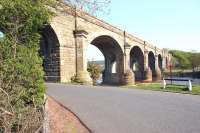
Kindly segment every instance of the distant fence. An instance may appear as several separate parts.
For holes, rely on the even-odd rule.
[[[183,71],[185,72],[181,71],[175,71],[177,72],[172,72],[172,76],[177,77],[187,77],[196,78],[200,78],[200,71],[196,72],[187,72]],[[164,76],[169,77],[170,75],[170,73],[168,72],[164,72]]]

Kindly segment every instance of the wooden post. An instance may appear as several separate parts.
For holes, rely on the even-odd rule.
[[[172,86],[172,64],[170,63],[169,68],[170,70],[170,74],[171,84]]]

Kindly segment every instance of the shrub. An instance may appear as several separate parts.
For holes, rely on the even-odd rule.
[[[95,84],[98,79],[99,79],[102,72],[103,71],[101,66],[97,64],[91,63],[88,64],[88,69],[87,69],[90,74],[90,76],[92,79],[93,80],[93,84]]]
[[[9,132],[28,132],[30,133],[35,131],[41,123],[40,124],[42,115],[41,115],[40,111],[44,102],[45,87],[43,78],[44,74],[42,66],[42,60],[39,56],[40,31],[47,22],[52,14],[47,8],[47,4],[49,3],[49,0],[0,0],[0,30],[4,36],[0,40],[0,131]]]
[[[78,75],[73,75],[75,76],[71,77],[71,82],[74,83],[83,84],[84,82],[80,80],[81,79],[76,76]]]

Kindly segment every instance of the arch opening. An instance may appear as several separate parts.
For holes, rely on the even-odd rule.
[[[155,63],[155,57],[153,52],[151,50],[148,55],[148,65],[152,72],[152,79],[155,79],[156,78],[156,74]]]
[[[104,36],[100,36],[94,39],[90,44],[96,47],[102,54],[104,58],[103,65],[102,79],[103,83],[114,84],[120,84],[121,82],[123,71],[123,52],[120,46],[116,40],[109,36],[103,35]],[[97,54],[92,55],[95,57],[96,55]]]
[[[167,56],[165,60],[167,60],[165,62],[166,68],[167,70],[169,66],[168,62],[168,59]]]
[[[159,53],[158,58],[158,65],[160,70],[162,71],[163,69],[163,62],[162,64],[163,60],[162,57]]]
[[[142,51],[138,46],[134,46],[131,50],[130,55],[130,67],[135,74],[135,80],[138,81],[144,80],[144,56]]]
[[[53,29],[50,25],[47,25],[42,31],[42,35],[40,43],[40,55],[42,56],[43,60],[43,66],[45,74],[45,80],[50,81],[59,81],[60,79],[60,68],[59,51],[59,42],[56,34]]]

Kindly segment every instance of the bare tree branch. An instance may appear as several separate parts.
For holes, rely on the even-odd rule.
[[[12,111],[12,113],[13,111],[14,113],[13,108],[10,102],[10,98],[9,95],[4,89],[0,88],[0,92],[1,91],[7,96],[8,102],[9,105]]]
[[[8,115],[13,116],[13,113],[12,113],[8,111],[3,108],[0,107],[0,111],[4,112],[0,114],[4,115]]]
[[[105,12],[109,10],[106,10],[106,9],[111,2],[111,0],[63,0],[63,2],[79,9],[86,11],[88,13],[93,14],[91,15],[96,15],[97,12],[100,12],[107,13]]]

